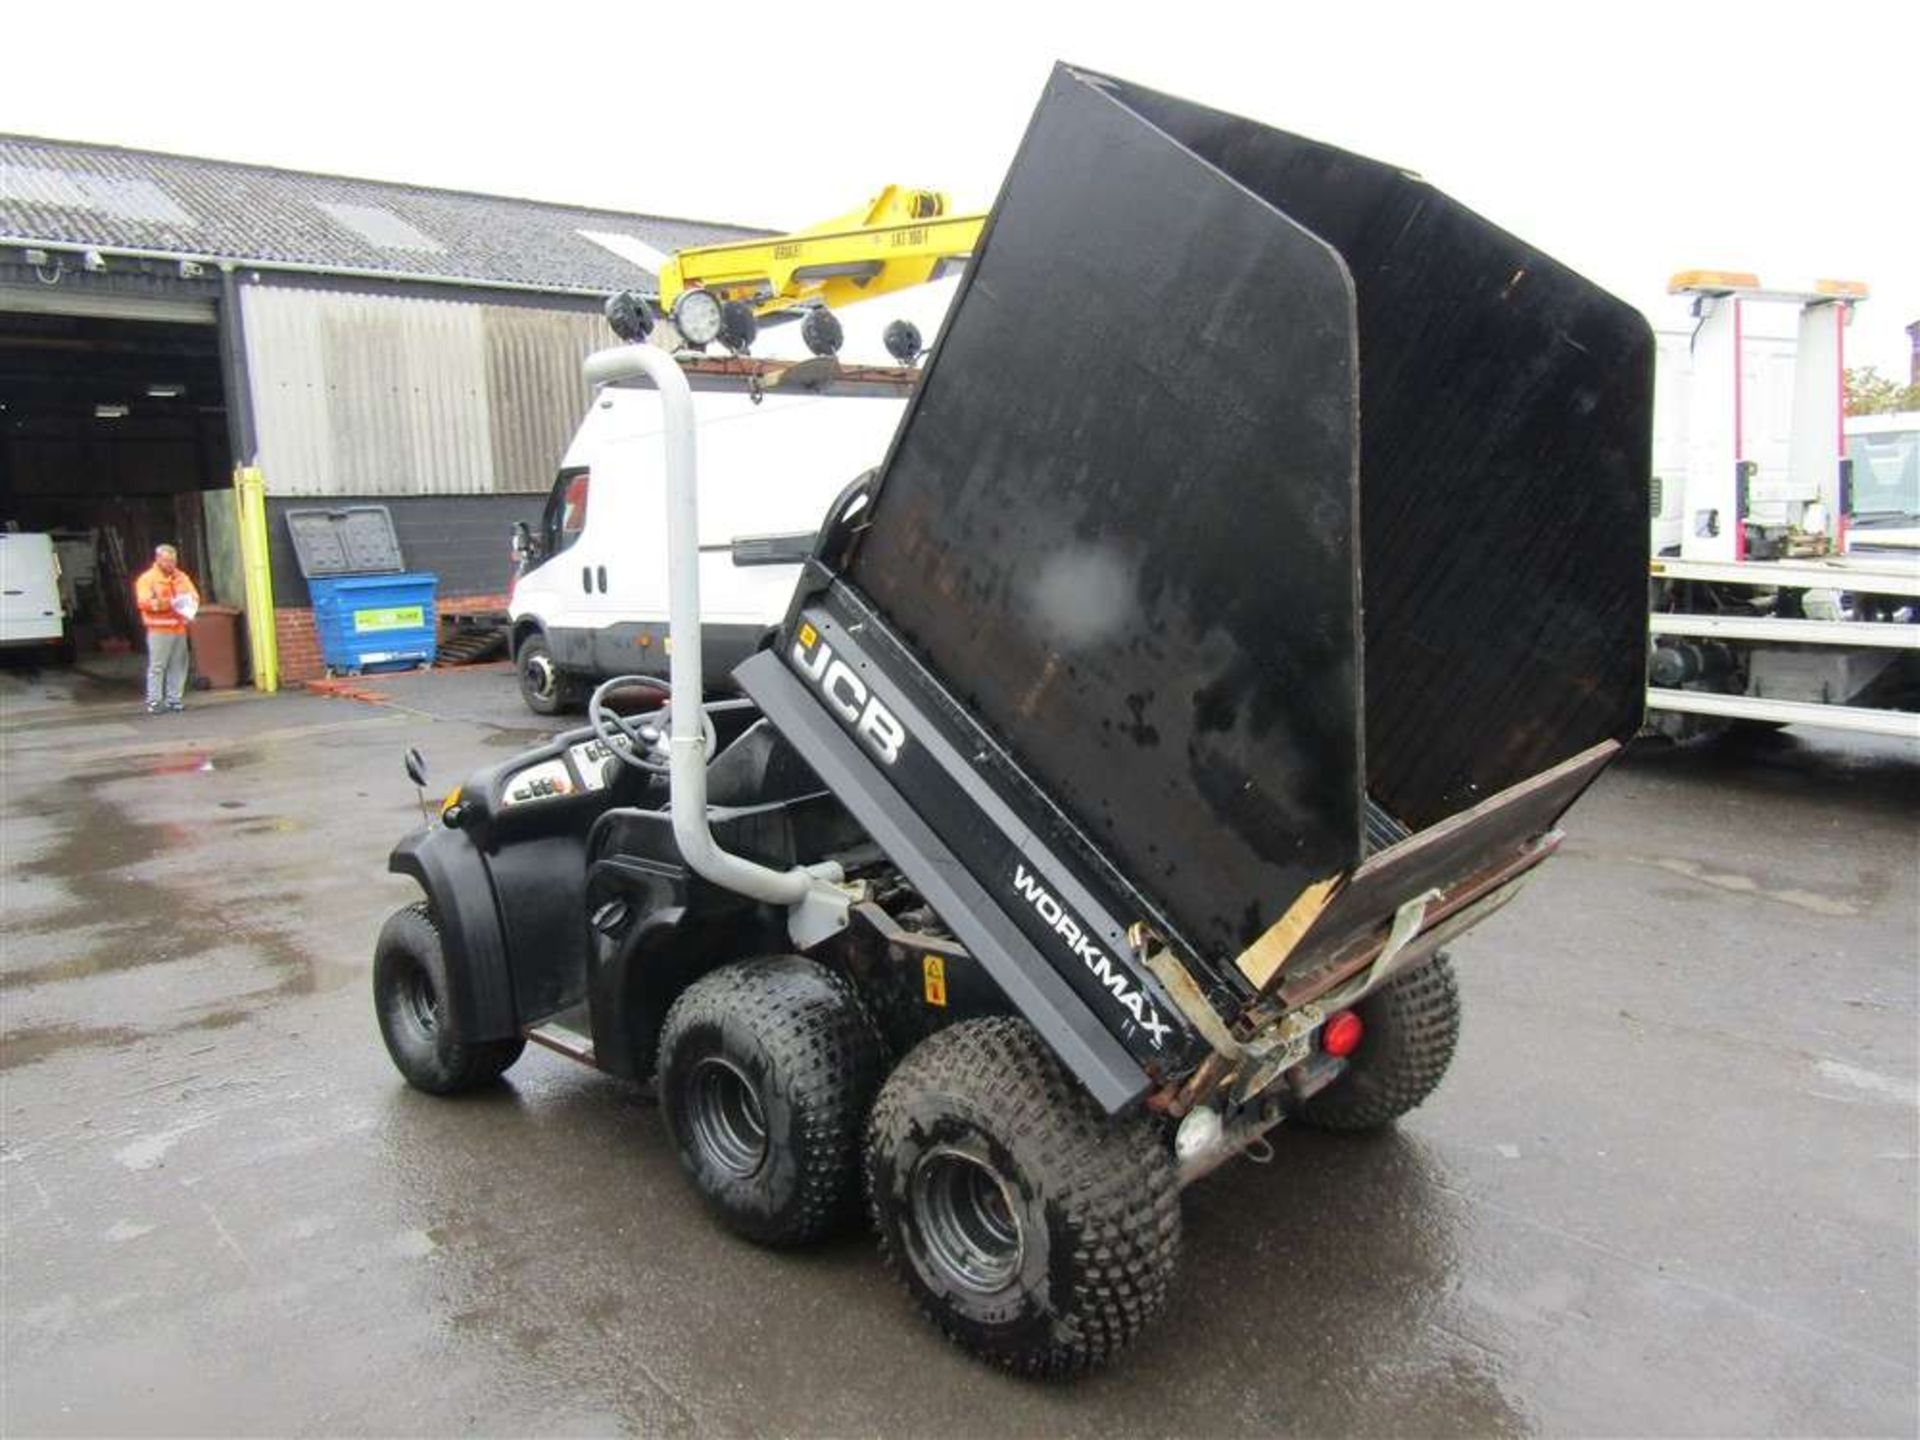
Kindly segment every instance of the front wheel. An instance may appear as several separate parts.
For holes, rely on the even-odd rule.
[[[933,1322],[964,1348],[1020,1374],[1065,1376],[1110,1360],[1159,1314],[1168,1300],[1180,1244],[1178,1185],[1168,1146],[1156,1124],[1142,1116],[1112,1120],[1066,1075],[1032,1029],[1020,1020],[990,1018],[953,1025],[918,1045],[882,1087],[870,1126],[868,1169],[870,1202],[887,1264]]]
[[[520,1036],[474,1043],[460,1034],[449,1005],[446,963],[437,925],[427,904],[417,902],[392,914],[377,939],[373,970],[373,987],[376,1012],[382,1035],[394,1064],[409,1084],[429,1093],[447,1095],[493,1082],[521,1056],[525,1042]]]
[[[536,715],[551,716],[565,712],[574,699],[574,685],[553,660],[549,644],[544,634],[534,633],[522,642],[516,657],[516,666],[520,690],[525,703]]]

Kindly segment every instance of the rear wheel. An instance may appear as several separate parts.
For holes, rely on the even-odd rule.
[[[1430,959],[1396,976],[1352,1007],[1363,1026],[1360,1042],[1348,1060],[1348,1069],[1334,1082],[1298,1105],[1293,1117],[1309,1126],[1331,1131],[1357,1132],[1383,1127],[1422,1104],[1441,1083],[1456,1049],[1460,1022],[1460,1001],[1451,965],[1443,951]]]
[[[557,715],[567,710],[575,700],[575,688],[572,682],[555,663],[546,636],[537,632],[523,640],[516,657],[516,665],[521,694],[529,709],[540,715]]]
[[[376,944],[372,981],[377,1017],[390,1057],[409,1084],[433,1094],[450,1094],[494,1081],[521,1056],[525,1042],[520,1036],[474,1043],[460,1035],[449,1006],[446,965],[438,927],[427,904],[418,902],[394,913],[383,926]]]
[[[802,1244],[829,1233],[858,1212],[860,1146],[865,1120],[884,1065],[881,1040],[845,980],[805,957],[787,956],[732,964],[695,982],[674,1003],[662,1029],[660,1048],[660,1101],[682,1168],[723,1224],[752,1240],[771,1245]]]
[[[869,1198],[887,1264],[935,1324],[967,1350],[1021,1374],[1069,1375],[1111,1359],[1164,1309],[1177,1263],[1180,1239],[1178,1185],[1167,1144],[1156,1124],[1142,1116],[1112,1120],[1067,1076],[1030,1027],[1017,1019],[993,1018],[956,1024],[921,1043],[887,1080],[874,1107],[868,1157]]]

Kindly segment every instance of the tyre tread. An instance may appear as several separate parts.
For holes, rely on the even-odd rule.
[[[1451,1064],[1460,1033],[1460,997],[1449,957],[1442,951],[1415,968],[1394,977],[1357,1006],[1369,1032],[1384,1032],[1385,1049],[1375,1064],[1355,1067],[1324,1090],[1301,1103],[1295,1117],[1311,1127],[1338,1132],[1359,1132],[1381,1128],[1420,1106],[1436,1090]]]
[[[876,1150],[905,1123],[906,1099],[917,1090],[937,1089],[978,1118],[998,1120],[997,1128],[1031,1155],[1047,1157],[1040,1182],[1062,1207],[1073,1237],[1074,1303],[1058,1320],[1050,1346],[1015,1352],[981,1349],[966,1330],[913,1283],[910,1259],[899,1253],[883,1216],[875,1170],[869,1164],[869,1201],[885,1264],[932,1322],[957,1343],[1018,1374],[1059,1377],[1077,1374],[1109,1361],[1157,1317],[1166,1306],[1181,1247],[1178,1183],[1167,1147],[1150,1120],[1137,1116],[1113,1121],[1068,1076],[1027,1023],[1003,1016],[951,1025],[916,1047],[882,1088],[869,1129]]]
[[[844,977],[802,956],[781,956],[726,965],[690,985],[670,1007],[658,1046],[663,1076],[678,1043],[689,1030],[709,1024],[745,1026],[766,1050],[799,1126],[793,1148],[801,1163],[797,1209],[778,1224],[742,1224],[739,1217],[720,1211],[731,1227],[764,1244],[801,1245],[821,1239],[858,1214],[861,1140],[872,1095],[879,1084],[884,1061],[882,1042]]]

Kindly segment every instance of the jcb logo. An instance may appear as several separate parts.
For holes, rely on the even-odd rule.
[[[902,723],[872,694],[868,686],[832,650],[812,624],[804,622],[799,626],[791,658],[797,670],[818,688],[827,704],[852,726],[857,736],[883,764],[895,764],[907,738]]]

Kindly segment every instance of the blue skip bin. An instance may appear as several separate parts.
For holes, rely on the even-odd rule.
[[[436,651],[435,573],[398,573],[309,579],[308,584],[324,663],[329,670],[353,673],[376,668],[408,668],[433,662]]]

